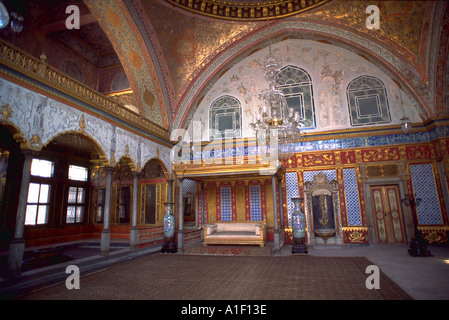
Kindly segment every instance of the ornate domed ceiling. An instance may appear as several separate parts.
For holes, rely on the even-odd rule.
[[[449,18],[444,9],[447,3],[436,1],[378,1],[381,25],[380,30],[371,30],[366,27],[367,14],[366,9],[373,2],[361,0],[345,1],[341,0],[325,1],[252,1],[227,2],[216,0],[211,1],[155,0],[151,1],[119,0],[96,1],[86,0],[89,8],[98,19],[114,45],[121,53],[122,62],[132,67],[137,56],[144,57],[142,65],[146,64],[153,76],[146,75],[141,66],[140,72],[130,72],[131,82],[137,84],[152,79],[154,95],[158,97],[158,105],[166,110],[172,129],[185,126],[206,90],[215,80],[235,63],[254,51],[286,38],[309,39],[333,44],[352,51],[374,63],[397,81],[413,95],[419,106],[429,117],[445,114],[443,102],[436,101],[436,92],[445,90],[444,85],[435,81],[437,77],[444,77],[444,70],[437,70],[436,62],[439,45],[446,47],[447,32],[442,26]],[[243,8],[263,8],[259,13],[244,20]],[[133,48],[139,44],[140,51],[123,51],[126,47]],[[300,4],[292,11],[285,10],[289,4]],[[440,59],[447,60],[443,49],[440,54]],[[125,32],[124,21],[128,26]],[[134,91],[142,93],[142,89]]]
[[[308,40],[331,45],[350,51],[371,62],[392,79],[417,101],[419,112],[425,119],[448,115],[448,92],[449,13],[447,1],[384,1],[358,0],[280,0],[262,1],[243,0],[237,1],[209,0],[86,0],[73,2],[87,7],[88,12],[81,14],[91,20],[81,26],[85,29],[75,34],[78,42],[88,44],[95,49],[102,62],[105,57],[95,44],[92,34],[98,34],[98,40],[111,46],[129,82],[130,89],[128,95],[141,115],[169,134],[172,129],[186,127],[195,110],[214,83],[234,65],[257,51],[287,39]],[[373,3],[379,8],[380,20],[380,29],[367,29],[366,21],[370,14],[366,9]],[[56,0],[10,0],[11,3],[39,3],[39,7],[52,6]],[[34,55],[39,56],[43,47],[38,41],[32,49]],[[104,78],[98,80],[98,87],[102,89],[102,81],[111,80],[110,74],[106,73]],[[57,60],[50,51],[46,53],[50,60]],[[76,50],[76,44],[71,37],[72,49]],[[18,47],[27,40],[17,41]],[[57,3],[63,6],[64,0]],[[92,21],[98,25],[89,25]],[[44,32],[40,37],[48,36]]]

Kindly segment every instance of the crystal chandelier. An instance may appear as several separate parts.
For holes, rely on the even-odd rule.
[[[278,149],[278,153],[279,159],[286,159],[291,157],[295,151],[295,146],[300,138],[301,117],[299,111],[294,111],[294,108],[289,108],[283,91],[277,87],[281,62],[272,55],[270,46],[269,54],[264,63],[265,78],[268,83],[268,89],[263,92],[263,105],[259,107],[250,125],[255,132],[258,142],[272,147],[270,141],[273,137],[278,139],[276,145]]]

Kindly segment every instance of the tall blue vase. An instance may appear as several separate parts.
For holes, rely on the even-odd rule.
[[[291,198],[294,205],[294,210],[292,214],[292,228],[293,238],[292,253],[308,253],[307,247],[305,242],[306,230],[305,232],[306,226],[306,221],[305,214],[302,210],[302,204],[305,198]]]
[[[174,203],[164,203],[166,206],[166,212],[164,216],[164,224],[163,229],[165,241],[164,240],[164,244],[162,247],[161,252],[166,253],[173,253],[177,252],[177,248],[174,242],[175,224],[175,219],[173,215],[172,207]]]

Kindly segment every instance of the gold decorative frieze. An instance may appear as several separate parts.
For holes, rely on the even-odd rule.
[[[329,0],[271,0],[267,1],[263,0],[255,1],[246,0],[234,1],[212,0],[165,0],[178,7],[194,12],[198,14],[224,19],[235,20],[263,20],[284,17],[306,11],[329,2]]]
[[[367,150],[362,150],[363,163],[364,162],[371,162],[384,161],[399,160],[399,151],[395,148],[379,148],[375,149]]]
[[[448,239],[449,231],[449,226],[418,226],[418,228],[421,232],[424,239],[425,239],[430,243],[447,243]]]
[[[331,165],[335,164],[335,159],[333,154],[331,153],[323,153],[321,154],[303,155],[303,160],[304,166],[308,167],[313,166]]]
[[[387,165],[381,165],[367,166],[366,169],[367,176],[368,178],[381,177],[394,177],[399,175],[399,169],[397,164],[389,164]]]
[[[344,227],[342,228],[343,238],[345,243],[368,243],[368,232],[367,227]]]

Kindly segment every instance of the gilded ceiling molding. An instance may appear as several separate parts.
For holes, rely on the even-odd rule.
[[[111,122],[124,121],[127,126],[137,128],[152,136],[159,141],[167,143],[169,136],[167,130],[155,124],[149,120],[123,106],[123,105],[105,97],[105,96],[85,85],[73,79],[56,69],[47,64],[44,60],[40,60],[29,54],[0,39],[0,76],[10,80],[22,86],[29,88],[46,96],[54,98],[64,103],[94,114],[102,118],[108,118]],[[10,115],[6,106],[2,106],[1,112],[7,119]],[[105,117],[105,113],[109,115]]]
[[[178,7],[198,14],[220,19],[250,21],[273,19],[285,17],[304,12],[322,5],[332,0],[272,0],[268,1],[264,0],[254,1],[247,0],[233,1],[211,0],[164,0]]]
[[[136,25],[141,32],[141,36],[145,42],[148,51],[153,61],[155,70],[161,83],[162,92],[167,106],[173,107],[173,101],[175,93],[173,86],[173,84],[164,54],[153,26],[151,20],[145,12],[144,4],[138,0],[122,0],[128,9],[130,14],[133,18]]]
[[[418,103],[419,112],[426,121],[433,114],[431,98],[429,94],[428,86],[424,83],[420,74],[408,60],[392,52],[380,41],[374,41],[357,32],[324,23],[318,23],[314,21],[296,19],[298,20],[286,20],[273,23],[270,27],[257,30],[252,34],[225,50],[213,61],[206,65],[200,74],[194,79],[179,103],[179,111],[176,115],[173,122],[173,128],[184,128],[186,121],[194,114],[195,101],[210,87],[210,83],[216,81],[223,68],[228,68],[245,58],[256,49],[268,46],[269,39],[276,39],[280,41],[287,37],[300,39],[305,38],[313,40],[314,35],[320,39],[330,39],[334,45],[351,50],[355,50],[368,56],[371,62],[373,62],[385,72],[399,76],[405,90],[410,92]],[[232,65],[228,64],[232,61]]]
[[[449,4],[446,2],[437,3],[442,10],[437,13],[443,12],[444,16],[442,17],[441,28],[438,33],[434,33],[440,37],[435,37],[438,41],[435,47],[435,61],[432,65],[435,69],[432,74],[435,87],[435,107],[437,116],[444,116],[449,114],[449,14],[448,10]]]
[[[110,0],[98,1],[86,0],[85,3],[99,23],[109,39],[121,61],[132,88],[136,96],[136,100],[140,111],[142,115],[168,132],[170,127],[170,120],[171,116],[170,107],[166,105],[157,73],[153,64],[152,58],[149,54],[141,35],[125,4],[121,1],[117,0]]]

